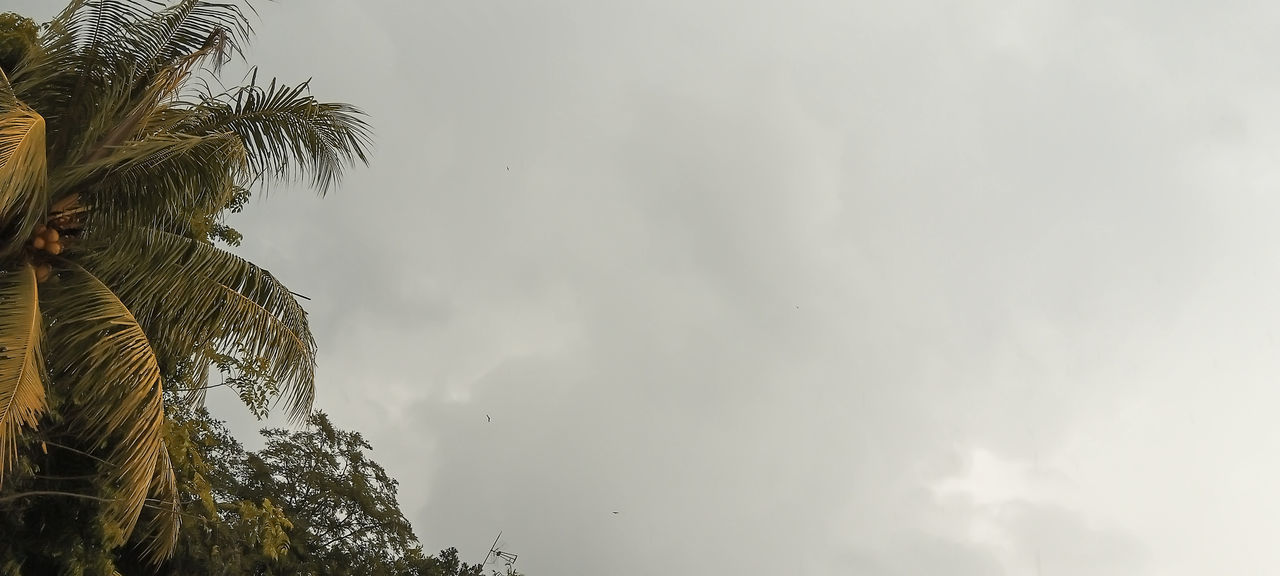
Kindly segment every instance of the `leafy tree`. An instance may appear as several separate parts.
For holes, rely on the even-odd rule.
[[[301,573],[324,574],[382,574],[386,557],[402,557],[415,541],[410,524],[401,513],[396,500],[397,484],[382,467],[365,456],[364,451],[372,448],[359,433],[336,430],[325,414],[317,413],[309,419],[309,429],[293,432],[280,429],[263,430],[267,441],[265,449],[247,458],[246,494],[253,500],[273,500],[283,504],[294,525],[288,554],[297,559]]]
[[[134,537],[152,563],[171,555],[177,542],[181,507],[162,382],[195,395],[207,385],[211,364],[231,370],[248,365],[268,375],[292,417],[302,420],[312,404],[315,345],[303,309],[289,290],[267,271],[216,246],[239,240],[222,218],[243,205],[252,188],[302,178],[322,193],[338,182],[346,166],[366,160],[367,128],[358,110],[346,105],[322,103],[309,96],[307,84],[258,83],[255,73],[244,86],[217,90],[220,67],[239,53],[251,30],[242,8],[233,1],[72,0],[68,6],[43,26],[12,14],[0,15],[0,479],[4,479],[3,543],[32,564],[47,561],[71,571],[106,563],[110,551]],[[79,534],[41,535],[42,527],[62,524],[68,516],[84,522]]]
[[[223,426],[201,409],[174,409],[167,442],[178,480],[184,519],[174,557],[161,566],[161,573],[179,575],[268,575],[483,576],[482,566],[463,563],[453,548],[434,556],[426,556],[398,506],[396,481],[365,453],[372,448],[359,433],[336,429],[324,413],[313,414],[304,430],[263,430],[267,445],[258,452],[245,452]],[[142,570],[143,559],[127,549],[116,562],[124,574]]]

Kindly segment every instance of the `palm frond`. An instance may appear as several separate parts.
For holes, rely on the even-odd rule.
[[[64,198],[73,195],[90,208],[95,221],[113,225],[138,225],[168,227],[197,216],[220,212],[235,194],[235,183],[245,172],[245,153],[240,139],[233,134],[213,134],[201,136],[162,134],[117,147],[105,158],[63,172],[50,187],[60,191],[53,195]]]
[[[193,70],[212,58],[216,66],[227,59],[228,51],[235,52],[250,30],[240,8],[236,4],[186,0],[169,7],[153,0],[77,0],[50,23],[41,39],[43,48],[17,83],[19,96],[29,94],[40,110],[55,110],[53,147],[58,153],[57,166],[101,159],[111,149],[140,135],[153,113],[174,98]]]
[[[65,424],[96,450],[107,449],[109,483],[117,488],[118,497],[105,509],[107,518],[117,524],[125,538],[133,531],[150,489],[163,449],[164,410],[160,372],[154,352],[138,320],[108,287],[84,268],[64,259],[56,265],[57,277],[45,283],[43,302],[51,318],[47,338],[50,348],[59,352],[48,357],[54,381],[68,388],[71,405],[64,411]]]
[[[122,31],[132,28],[152,14],[153,9],[163,5],[153,0],[73,0],[58,18],[74,38],[83,63],[87,66],[109,62],[127,53],[128,44],[108,41],[118,36]],[[80,72],[93,72],[91,69]]]
[[[16,95],[9,77],[3,69],[0,69],[0,109],[7,110],[18,104],[19,100]]]
[[[205,242],[153,229],[133,228],[98,237],[86,237],[78,257],[88,267],[110,284],[137,315],[158,351],[183,359],[210,345],[224,354],[246,354],[268,361],[269,373],[281,386],[282,394],[278,401],[283,402],[291,417],[299,421],[309,415],[314,396],[315,344],[304,310],[292,293],[271,274],[245,260]]]
[[[21,66],[14,70],[7,72],[15,94],[34,109],[46,111],[62,110],[70,100],[75,81],[75,72],[80,66],[74,61],[77,54],[75,38],[71,26],[73,16],[83,2],[73,1],[51,20],[42,26],[35,47],[28,52]]]
[[[45,122],[43,117],[25,105],[15,102],[12,106],[0,110],[0,232],[5,232],[5,237],[25,239],[47,214],[47,168],[45,160]],[[16,253],[22,246],[0,246],[0,258]]]
[[[183,0],[141,21],[128,32],[137,51],[138,72],[145,73],[157,67],[167,66],[199,52],[206,52],[212,60],[212,67],[215,73],[230,56],[241,53],[241,46],[253,32],[245,13],[237,4],[225,2],[211,2],[204,0]]]
[[[67,7],[50,22],[48,28],[52,60],[44,63],[38,76],[46,76],[45,80],[62,79],[67,83],[45,84],[42,92],[65,92],[58,109],[68,116],[63,127],[71,128],[70,132],[89,134],[101,133],[114,123],[105,119],[119,116],[120,106],[132,88],[131,83],[120,80],[129,77],[132,49],[128,43],[119,41],[121,34],[149,16],[155,8],[161,5],[154,0],[72,0]],[[84,147],[95,144],[98,138],[68,138],[58,141],[59,150],[70,145],[76,149],[68,156],[75,159]],[[51,64],[62,70],[49,69]]]
[[[41,350],[42,324],[35,272],[29,264],[24,264],[17,271],[0,272],[0,479],[12,464],[16,456],[16,441],[23,427],[35,429],[38,417],[46,410],[44,375],[44,363]]]
[[[252,79],[247,85],[223,94],[203,94],[198,102],[185,104],[189,112],[184,120],[173,127],[173,131],[191,134],[234,133],[244,140],[252,174],[264,183],[310,177],[312,186],[322,193],[340,182],[345,167],[357,162],[368,164],[367,152],[371,141],[369,127],[363,118],[364,113],[354,106],[338,103],[321,103],[309,94],[308,82],[292,86],[279,84],[273,79],[265,88]]]
[[[150,491],[153,497],[148,500],[147,517],[142,534],[143,554],[152,564],[157,566],[173,555],[181,526],[181,505],[173,465],[167,444],[162,441],[163,445],[152,480]]]
[[[199,0],[185,0],[143,21],[127,34],[133,37],[126,43],[134,46],[138,51],[124,67],[126,73],[115,83],[128,89],[105,90],[109,94],[124,97],[119,110],[128,110],[118,118],[85,157],[87,162],[92,163],[110,154],[115,147],[148,133],[157,133],[150,127],[177,97],[193,71],[212,58],[215,74],[227,57],[227,50],[238,52],[240,43],[249,31],[248,24],[238,6],[224,3],[211,3]],[[121,98],[107,98],[111,102]]]

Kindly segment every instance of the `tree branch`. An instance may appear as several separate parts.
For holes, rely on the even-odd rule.
[[[316,547],[323,549],[327,547],[334,542],[352,534],[360,530],[364,530],[381,527],[387,523],[385,522],[377,522],[370,524],[365,524],[353,527],[352,529],[327,540]]]
[[[27,497],[48,495],[72,497],[111,503],[115,501],[113,499],[61,491],[43,490],[24,492],[0,497],[0,503],[8,502]]]
[[[87,452],[82,451],[75,448],[57,443],[52,441],[42,440],[42,443],[59,448],[91,458],[100,463],[111,466],[115,466],[110,462]]]

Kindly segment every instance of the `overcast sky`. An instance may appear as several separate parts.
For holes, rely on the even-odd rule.
[[[373,161],[323,201],[303,191],[276,190],[235,222],[248,237],[241,251],[306,295],[320,346],[317,406],[374,442],[374,457],[400,479],[402,505],[428,549],[456,546],[472,563],[481,560],[498,531],[529,576],[773,575],[1181,575],[1279,573],[1280,391],[1280,257],[1280,5],[1267,2],[1046,1],[988,0],[861,2],[844,1],[290,0],[263,4],[249,60],[287,81],[308,79],[321,99],[353,102],[369,112],[378,138]],[[258,425],[232,398],[211,402],[247,438]],[[54,7],[20,0],[30,14],[45,16]]]

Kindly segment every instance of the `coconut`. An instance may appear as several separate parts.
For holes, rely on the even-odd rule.
[[[38,282],[42,282],[48,279],[52,272],[51,266],[48,264],[41,264],[36,267],[35,271]]]
[[[48,243],[46,250],[51,254],[56,255],[60,254],[63,248],[61,243],[56,241]]]
[[[41,224],[36,227],[34,231],[36,235],[43,235],[47,229],[47,225]]]
[[[56,229],[52,228],[48,228],[42,233],[47,242],[57,242],[59,239],[59,233]]]
[[[45,247],[46,243],[45,239],[41,236],[37,236],[33,238],[31,243],[32,247],[37,250],[41,250]]]

